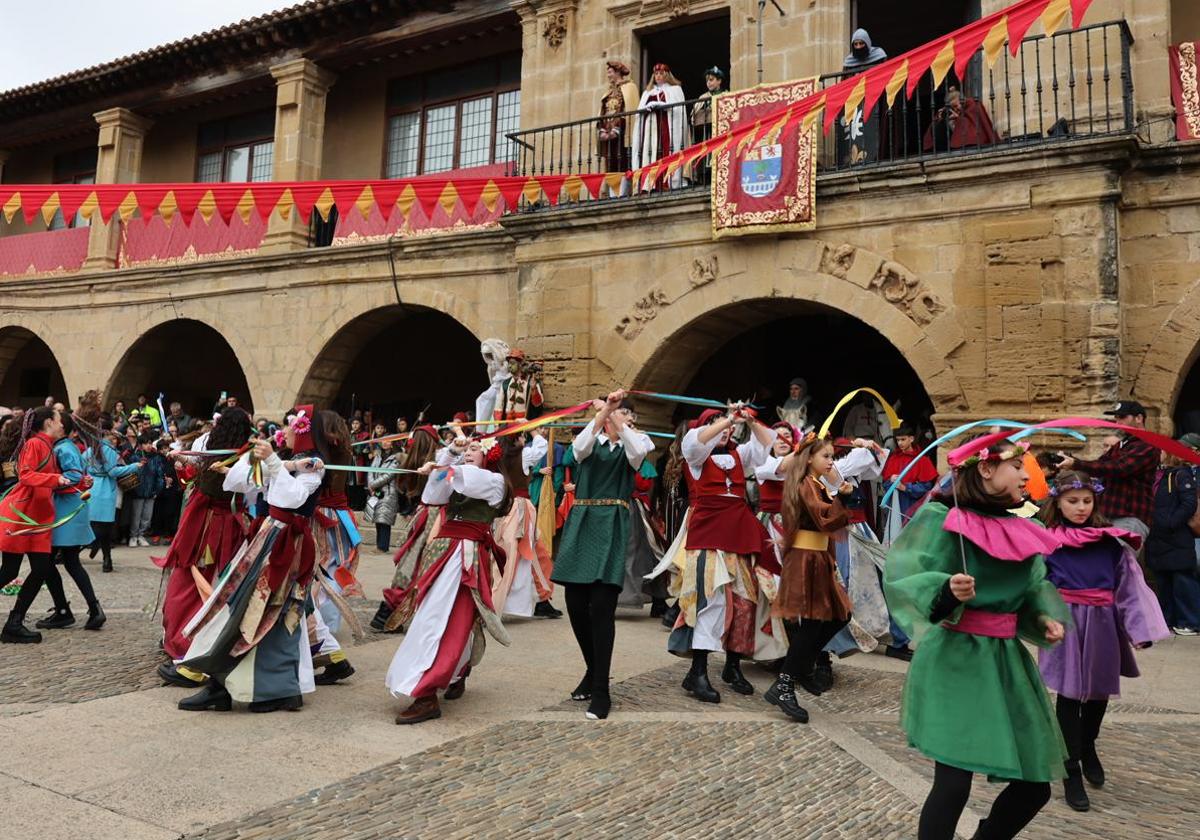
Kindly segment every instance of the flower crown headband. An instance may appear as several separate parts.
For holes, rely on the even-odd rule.
[[[960,471],[967,467],[983,462],[1001,463],[1016,458],[1023,458],[1030,448],[1026,444],[1007,441],[1003,449],[985,447],[974,453],[953,467],[955,471]]]
[[[1049,495],[1056,498],[1061,494],[1073,490],[1080,490],[1087,489],[1098,495],[1104,492],[1105,488],[1102,482],[1097,479],[1089,477],[1086,481],[1077,476],[1071,482],[1065,483],[1058,483],[1052,484],[1049,488]]]
[[[479,445],[485,456],[485,466],[489,467],[493,467],[500,463],[503,452],[498,440],[495,436],[478,439]]]
[[[311,420],[302,409],[292,419],[288,426],[298,436],[305,434],[311,430]],[[286,441],[284,427],[275,431],[274,440],[277,448],[284,448]]]

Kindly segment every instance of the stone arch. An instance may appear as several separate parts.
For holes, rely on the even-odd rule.
[[[73,399],[68,390],[58,356],[42,336],[54,335],[43,324],[9,317],[0,329],[0,405],[29,407],[41,404],[45,397],[52,396],[67,405],[71,405]]]
[[[696,364],[735,335],[804,305],[822,306],[849,315],[868,326],[890,343],[914,371],[937,413],[960,414],[968,409],[964,390],[948,358],[965,343],[965,336],[948,306],[905,266],[863,249],[811,239],[787,239],[758,247],[750,257],[717,245],[672,275],[664,277],[613,324],[613,333],[600,343],[599,359],[611,368],[614,381],[647,390],[670,390],[684,386]]]
[[[238,397],[240,404],[253,411],[254,396],[240,359],[253,357],[244,353],[240,357],[225,334],[203,320],[189,317],[164,318],[141,333],[137,339],[124,350],[112,370],[104,391],[106,408],[121,398],[131,408],[138,394],[145,393],[152,404],[159,392],[164,392],[166,403],[177,400],[182,404],[184,411],[194,417],[208,417],[222,390]]]
[[[342,324],[316,353],[296,393],[295,404],[310,403],[348,413],[353,409],[370,410],[389,427],[396,416],[407,416],[410,420],[429,403],[430,418],[447,419],[455,412],[472,408],[476,396],[488,385],[479,352],[481,337],[451,314],[440,309],[408,303],[400,305],[394,303],[365,311]],[[477,380],[469,376],[472,369],[479,371]]]
[[[1130,390],[1131,396],[1144,404],[1153,413],[1161,413],[1161,418],[1170,418],[1176,415],[1185,384],[1194,366],[1200,363],[1200,282],[1192,286],[1145,345],[1147,350],[1133,375]]]

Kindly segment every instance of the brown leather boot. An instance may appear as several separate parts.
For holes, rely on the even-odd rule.
[[[424,697],[416,698],[408,708],[398,714],[394,722],[399,725],[410,725],[438,718],[442,715],[436,694]]]

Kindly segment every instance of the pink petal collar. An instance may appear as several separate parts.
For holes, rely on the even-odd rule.
[[[1142,544],[1142,536],[1113,526],[1099,527],[1082,527],[1056,526],[1048,530],[1058,540],[1062,547],[1080,548],[1098,541],[1107,536],[1129,544],[1135,551]]]
[[[1020,562],[1038,554],[1048,554],[1060,547],[1061,543],[1057,536],[1033,521],[1016,516],[994,517],[958,507],[949,509],[943,525],[945,531],[961,535],[989,555],[1001,561]]]

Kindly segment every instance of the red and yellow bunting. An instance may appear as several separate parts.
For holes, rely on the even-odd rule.
[[[801,99],[632,172],[500,177],[422,176],[414,179],[299,182],[74,185],[0,184],[0,212],[10,224],[19,211],[27,224],[51,218],[60,210],[68,218],[79,212],[91,221],[109,222],[115,214],[124,222],[136,215],[147,221],[156,213],[169,224],[177,215],[189,226],[197,213],[206,224],[218,216],[227,224],[236,216],[247,222],[253,212],[265,221],[274,213],[287,220],[294,210],[306,224],[314,211],[327,221],[334,206],[342,217],[356,210],[365,217],[377,206],[386,221],[396,209],[406,218],[415,204],[429,216],[440,206],[448,215],[461,205],[469,214],[481,206],[493,214],[501,201],[511,213],[520,201],[558,203],[564,194],[572,201],[589,198],[619,191],[622,177],[648,188],[664,173],[670,174],[732,144],[739,152],[770,134],[796,127],[807,130],[822,118],[827,132],[842,111],[862,106],[867,114],[883,100],[890,108],[903,88],[910,98],[927,71],[938,84],[953,67],[961,79],[969,60],[980,51],[988,68],[997,61],[1006,42],[1015,56],[1030,27],[1040,19],[1045,34],[1052,35],[1069,21],[1078,28],[1093,0],[1020,0],[1011,6]]]

